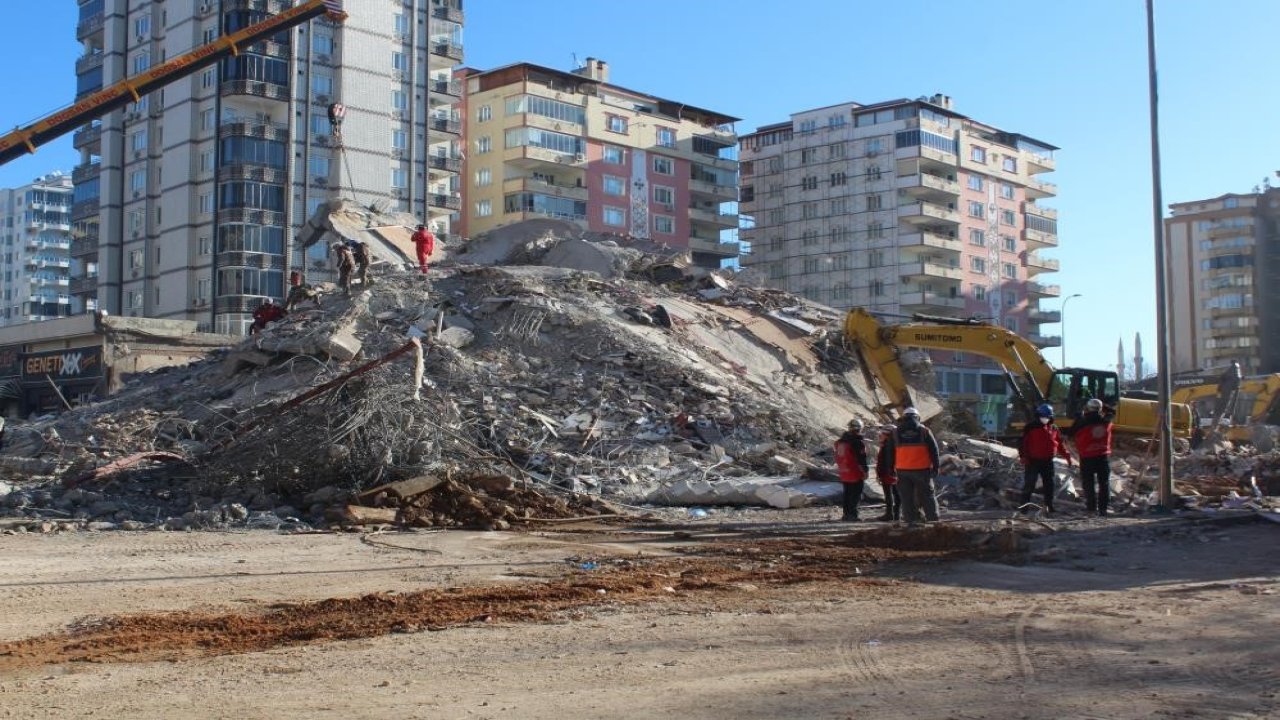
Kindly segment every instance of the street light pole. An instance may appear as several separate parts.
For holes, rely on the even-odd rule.
[[[1065,298],[1062,302],[1060,313],[1061,336],[1060,341],[1061,367],[1066,367],[1065,351],[1066,345],[1066,316],[1065,312],[1068,302],[1074,298],[1082,297],[1082,294],[1076,293]]]
[[[1152,206],[1156,280],[1158,394],[1158,455],[1159,477],[1158,495],[1161,507],[1166,511],[1172,511],[1174,502],[1172,476],[1173,456],[1171,418],[1171,404],[1170,347],[1168,329],[1167,263],[1163,223],[1163,209],[1159,136],[1154,7],[1153,0],[1146,0],[1147,43],[1152,184]]]

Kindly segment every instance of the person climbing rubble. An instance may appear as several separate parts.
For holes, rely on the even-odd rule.
[[[899,520],[901,512],[901,501],[897,485],[897,480],[892,459],[887,451],[894,429],[891,424],[880,427],[879,444],[876,461],[876,475],[882,486],[885,500],[885,512],[878,520],[887,522]]]
[[[921,421],[918,411],[913,407],[908,407],[890,435],[886,447],[887,458],[898,480],[902,519],[911,527],[921,525],[921,510],[926,521],[938,521],[939,517],[934,480],[939,472],[940,460],[938,443],[931,431]]]
[[[435,237],[432,232],[427,229],[425,225],[420,224],[413,235],[412,240],[415,246],[416,253],[421,273],[425,275],[428,273],[428,263],[427,258],[434,253],[435,241]]]
[[[1026,424],[1019,445],[1019,458],[1024,468],[1024,474],[1021,505],[1025,507],[1030,504],[1035,489],[1037,477],[1041,481],[1044,500],[1044,512],[1051,515],[1054,511],[1055,480],[1054,457],[1063,457],[1070,466],[1074,462],[1063,441],[1062,434],[1054,422],[1054,412],[1052,406],[1046,403],[1035,408],[1036,419]]]
[[[864,427],[863,421],[854,417],[849,423],[846,430],[835,443],[834,452],[843,492],[842,501],[842,522],[855,522],[859,520],[859,504],[868,470],[868,457],[864,438],[861,433]]]
[[[316,289],[305,283],[299,271],[295,270],[290,273],[289,281],[290,287],[284,307],[286,313],[293,311],[299,303],[305,300],[313,300],[319,308],[319,293]]]
[[[1103,517],[1107,517],[1110,492],[1110,463],[1112,448],[1112,431],[1114,410],[1104,405],[1102,401],[1095,398],[1088,401],[1082,416],[1074,422],[1070,432],[1080,459],[1080,475],[1088,513],[1094,512]]]
[[[335,259],[339,273],[339,285],[349,295],[352,281],[352,275],[355,268],[355,258],[350,248],[344,242],[334,242],[331,246]]]
[[[359,280],[362,288],[366,287],[370,284],[368,273],[371,262],[370,250],[368,244],[364,242],[352,239],[348,239],[345,244],[350,249],[355,265],[355,275]]]
[[[281,319],[285,316],[285,309],[271,300],[264,300],[262,304],[252,312],[253,322],[249,329],[249,335],[255,335],[263,331],[269,323],[277,321]]]

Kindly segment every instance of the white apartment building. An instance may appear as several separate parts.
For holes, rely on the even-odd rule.
[[[343,25],[318,18],[162,89],[78,131],[72,140],[82,159],[74,171],[75,199],[71,216],[78,234],[71,253],[84,267],[73,282],[86,310],[100,307],[119,315],[195,320],[208,330],[234,334],[246,330],[252,310],[266,298],[283,298],[290,269],[315,273],[328,266],[321,247],[308,258],[294,240],[295,232],[320,204],[339,197],[414,213],[446,233],[460,202],[457,196],[461,126],[455,106],[461,93],[451,71],[462,59],[462,0],[348,0]],[[76,65],[78,98],[290,7],[292,0],[81,0],[77,36],[86,52]],[[340,136],[328,118],[333,104],[346,106]]]
[[[1054,169],[1053,146],[982,123],[954,111],[949,97],[937,95],[916,100],[896,100],[870,105],[851,102],[796,113],[788,120],[741,136],[741,213],[750,218],[740,235],[751,247],[742,265],[758,271],[765,282],[837,308],[863,307],[887,314],[986,318],[1025,336],[1041,347],[1058,346],[1061,339],[1041,333],[1041,324],[1060,322],[1060,311],[1041,309],[1040,300],[1060,297],[1060,287],[1043,283],[1044,274],[1058,271],[1058,261],[1040,256],[1039,251],[1057,247],[1057,211],[1039,203],[1057,192],[1041,175]],[[979,357],[940,357],[935,353],[939,393],[970,405],[991,430],[1004,427],[1007,398],[1004,373]]]
[[[0,248],[0,295],[3,299],[0,326],[9,326],[67,316],[77,311],[70,290],[70,267],[72,181],[69,175],[54,171],[22,187],[0,190]]]

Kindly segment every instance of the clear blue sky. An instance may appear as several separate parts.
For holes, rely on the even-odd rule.
[[[466,63],[480,69],[523,60],[566,69],[589,55],[607,60],[615,83],[742,117],[740,131],[786,118],[790,112],[850,100],[869,102],[941,92],[953,96],[956,111],[1058,145],[1058,172],[1046,178],[1059,184],[1060,229],[1062,272],[1042,277],[1063,287],[1063,295],[1083,294],[1067,307],[1068,362],[1080,366],[1114,366],[1116,341],[1122,336],[1130,356],[1134,332],[1142,332],[1149,365],[1154,365],[1154,283],[1146,93],[1145,24],[1142,0],[965,0],[792,0],[694,0],[670,6],[628,5],[591,0],[562,0],[522,9],[507,0],[467,0]],[[1280,94],[1275,93],[1273,65],[1280,4],[1274,0],[1157,0],[1165,204],[1247,190],[1280,168],[1275,122],[1280,121]],[[74,92],[74,0],[35,2],[8,0],[0,30],[0,53],[9,72],[0,74],[0,127],[12,127],[70,102]],[[77,157],[66,138],[0,169],[0,186],[13,186],[52,169],[70,169]]]

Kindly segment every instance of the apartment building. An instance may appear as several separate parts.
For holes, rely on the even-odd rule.
[[[624,235],[691,250],[695,263],[713,268],[738,255],[738,242],[730,239],[739,222],[733,203],[738,182],[737,137],[732,125],[738,118],[610,84],[608,63],[589,57],[583,67],[570,73],[523,62],[487,71],[463,70],[466,85],[465,116],[468,150],[465,162],[465,234],[474,235],[529,218],[552,217],[568,220],[587,230]]]
[[[1054,146],[983,123],[954,111],[950,97],[939,95],[915,100],[902,99],[868,105],[851,102],[794,113],[788,121],[766,126],[741,137],[741,211],[747,218],[740,236],[751,245],[742,262],[765,282],[837,308],[862,307],[888,314],[987,318],[1025,336],[1042,348],[1060,345],[1059,337],[1042,334],[1041,325],[1060,322],[1060,311],[1040,308],[1041,300],[1060,298],[1060,287],[1044,282],[1060,265],[1040,252],[1058,247],[1057,211],[1040,203],[1056,194],[1056,187],[1041,177],[1055,169]],[[987,428],[1002,428],[1006,419],[1006,385],[1003,372],[981,358],[934,354],[941,394],[972,405]]]
[[[1171,216],[1165,219],[1171,351],[1174,372],[1226,367],[1237,360],[1246,374],[1280,373],[1280,189],[1268,188],[1249,194],[1227,194],[1211,199],[1171,204]]]
[[[460,202],[457,196],[461,124],[456,109],[461,90],[451,71],[463,58],[461,0],[363,0],[345,3],[350,18],[340,25],[321,18],[242,50],[238,55],[150,94],[75,133],[72,144],[80,151],[71,216],[78,234],[71,253],[83,265],[72,290],[86,309],[102,308],[118,315],[195,320],[205,329],[223,333],[243,333],[254,308],[267,298],[281,299],[289,270],[326,273],[324,247],[304,253],[294,240],[295,232],[321,203],[340,197],[414,213],[447,234]],[[150,0],[80,0],[76,37],[85,47],[76,67],[78,97],[146,70],[152,65],[257,22],[292,5],[292,0],[195,0],[179,3]],[[339,104],[346,109],[340,129],[330,121],[330,108]]]
[[[0,258],[0,327],[16,325],[67,316],[77,311],[70,292],[70,267],[72,178],[62,172],[52,172],[27,185],[11,189],[0,189],[0,238],[3,242]]]

